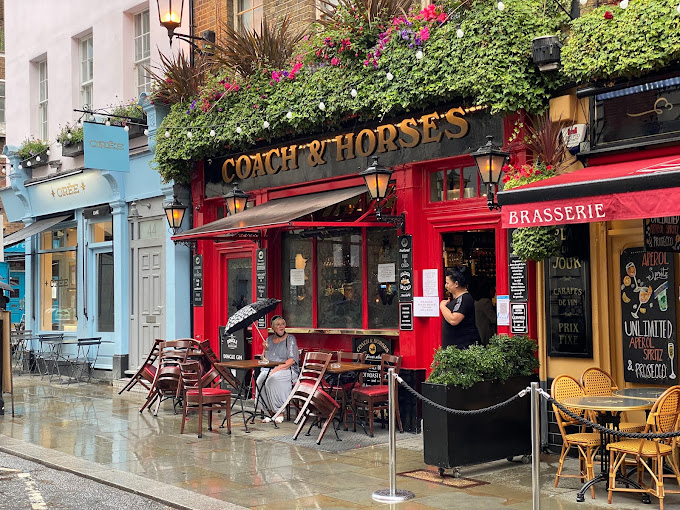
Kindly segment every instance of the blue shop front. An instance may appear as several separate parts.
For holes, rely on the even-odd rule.
[[[142,103],[147,114],[149,136],[130,144],[128,171],[105,170],[85,166],[83,157],[75,161],[84,165],[69,170],[52,172],[43,177],[32,178],[31,168],[21,167],[16,147],[6,146],[4,152],[11,160],[10,186],[0,191],[9,221],[23,221],[27,227],[6,238],[7,244],[25,242],[24,273],[25,300],[24,317],[25,328],[35,334],[63,333],[65,338],[102,337],[96,368],[101,378],[121,378],[127,369],[134,369],[141,364],[156,338],[170,339],[190,336],[191,318],[190,291],[190,252],[185,246],[175,246],[171,239],[162,204],[179,192],[172,183],[163,183],[158,173],[149,165],[153,155],[155,128],[160,121],[154,105]],[[63,345],[64,353],[76,348],[71,345]]]

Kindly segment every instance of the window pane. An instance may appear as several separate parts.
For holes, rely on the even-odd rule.
[[[76,307],[76,251],[40,254],[40,330],[55,331],[75,331],[77,326]]]
[[[247,10],[247,9],[251,9],[252,5],[250,0],[239,0],[238,3],[238,10],[239,12]]]
[[[113,233],[112,220],[101,222],[95,223],[90,225],[90,234],[91,242],[95,243],[102,242],[113,241]]]
[[[464,186],[464,198],[470,198],[478,196],[478,172],[476,166],[474,167],[465,167],[463,170]]]
[[[231,316],[239,309],[252,302],[252,262],[251,258],[240,258],[236,259],[228,259],[227,267],[228,289],[227,287],[228,307],[228,315]]]
[[[263,10],[264,9],[260,6],[259,8],[254,9],[253,14],[252,26],[253,26],[258,33],[260,32],[262,24]]]
[[[318,282],[317,294],[318,304],[318,326],[336,328],[362,328],[362,290],[361,251],[361,236],[357,228],[357,234],[348,234],[329,237],[317,240]]]
[[[252,11],[248,11],[240,16],[241,22],[241,29],[244,31],[251,30],[252,28]]]
[[[443,200],[443,189],[444,171],[438,171],[430,174],[430,202],[438,202]]]
[[[47,250],[73,247],[77,247],[77,229],[73,226],[72,228],[60,229],[44,232],[41,235],[40,250]]]
[[[456,200],[460,198],[460,169],[452,169],[447,172],[447,187],[446,200]]]
[[[97,253],[96,258],[97,282],[97,329],[101,332],[110,332],[114,331],[114,268],[113,253]]]
[[[312,285],[312,240],[303,238],[295,234],[284,233],[282,237],[282,305],[283,315],[288,325],[292,327],[313,326],[312,316],[313,300]],[[304,272],[304,285],[291,285],[291,270],[296,270]]]
[[[367,235],[368,280],[367,285],[368,315],[368,327],[374,329],[388,328],[393,329],[398,327],[398,298],[397,281],[399,277],[398,267],[397,230],[392,228],[384,229],[369,229]]]

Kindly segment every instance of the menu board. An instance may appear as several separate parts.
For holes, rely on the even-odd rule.
[[[550,258],[545,264],[546,296],[546,310],[549,356],[557,357],[593,358],[592,344],[590,278],[589,264],[590,258],[589,226],[585,223],[558,227],[560,244],[558,255]]]
[[[657,251],[680,252],[680,216],[673,216],[671,217],[652,218],[644,220],[644,230],[645,250]]]
[[[266,249],[258,249],[256,252],[256,289],[257,299],[259,299],[267,297],[267,284]],[[266,315],[258,320],[257,325],[258,328],[266,328],[267,326]]]
[[[380,337],[353,337],[353,353],[366,353],[366,363],[375,365],[375,367],[364,372],[363,380],[365,385],[377,385],[381,384],[380,377],[380,372],[381,358],[383,353],[388,354],[394,354],[393,349],[393,340]]]
[[[528,301],[527,274],[527,264],[522,260],[511,252],[509,258],[509,293],[511,301],[519,301],[524,302]]]
[[[668,385],[676,384],[677,365],[676,346],[673,256],[666,252],[646,251],[642,248],[625,249],[620,256],[621,275],[620,273],[624,377],[625,381],[638,383]]]

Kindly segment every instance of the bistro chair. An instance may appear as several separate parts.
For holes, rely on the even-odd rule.
[[[343,420],[343,430],[348,431],[348,413],[354,416],[355,411],[352,405],[352,391],[357,387],[363,387],[363,371],[356,371],[343,374],[332,374],[334,380],[332,380],[335,388],[335,398],[340,400],[341,409]],[[340,355],[340,362],[346,362],[364,364],[366,359],[366,353],[342,352]],[[326,379],[328,382],[328,375]]]
[[[592,367],[585,370],[581,377],[581,382],[584,388],[586,395],[593,396],[610,396],[618,388],[610,375],[602,369],[596,367]],[[622,419],[618,426],[619,430],[626,432],[640,432],[645,429],[646,424],[643,422],[635,422]],[[589,414],[591,421],[595,421],[595,416],[593,412]],[[622,413],[622,418],[626,417],[625,413]]]
[[[180,434],[183,434],[188,412],[198,412],[199,416],[198,431],[198,438],[202,438],[203,412],[208,410],[208,430],[212,432],[212,419],[213,411],[225,411],[228,434],[231,434],[231,391],[219,387],[221,376],[219,372],[213,368],[203,375],[203,370],[200,362],[196,360],[180,364],[180,368],[183,390],[183,413]],[[220,427],[224,427],[224,421]]]
[[[29,340],[31,340],[33,335],[31,330],[11,330],[10,335],[11,354],[14,365],[14,372],[23,372],[25,368],[31,368],[26,366],[26,362],[28,350],[27,344]]]
[[[140,414],[148,406],[157,401],[154,416],[157,416],[161,402],[169,398],[173,398],[173,407],[175,410],[179,400],[181,383],[180,363],[186,362],[186,355],[192,343],[187,340],[177,340],[173,341],[161,342],[159,346],[159,364],[151,387],[145,403],[140,410]]]
[[[142,385],[145,389],[150,390],[156,374],[157,368],[155,364],[158,358],[160,351],[160,344],[165,341],[161,339],[155,339],[152,347],[146,359],[129,381],[118,393],[119,395],[125,391],[129,391],[138,383]]]
[[[600,448],[601,442],[600,434],[593,432],[585,432],[585,426],[578,421],[560,410],[557,406],[553,404],[553,409],[563,442],[558,468],[555,478],[554,486],[557,487],[561,477],[580,478],[582,482],[594,478],[594,458]],[[551,397],[559,402],[567,398],[585,396],[585,391],[582,385],[573,377],[566,375],[561,375],[554,379],[551,388]],[[576,475],[570,474],[562,474],[565,458],[572,447],[576,447],[579,454],[579,467],[580,473]],[[568,434],[566,430],[567,426],[579,426],[579,432]],[[585,411],[569,408],[573,413],[582,416]],[[591,487],[591,497],[595,499],[594,487]]]
[[[388,406],[388,391],[387,380],[389,368],[394,368],[395,375],[398,375],[401,365],[402,360],[401,356],[382,354],[381,358],[380,373],[380,384],[371,386],[363,386],[353,389],[351,394],[352,398],[353,420],[353,431],[356,432],[357,415],[360,408],[363,408],[368,416],[369,424],[369,433],[370,437],[374,437],[374,413],[380,410],[383,429],[385,424],[384,413]],[[403,433],[403,429],[399,410],[398,401],[395,402],[396,416],[399,431]]]
[[[664,498],[666,493],[680,493],[678,489],[670,490],[665,488],[663,480],[665,476],[674,478],[680,486],[680,472],[676,461],[673,457],[673,452],[678,446],[678,436],[666,439],[626,439],[608,444],[607,448],[610,452],[610,464],[608,501],[611,505],[613,491],[626,492],[643,492],[653,495],[659,499],[660,510],[664,509]],[[680,409],[680,386],[673,386],[664,392],[656,401],[648,417],[644,432],[663,433],[679,431]],[[617,488],[615,479],[618,468],[624,465],[627,456],[634,457],[637,462],[638,482],[643,488],[639,489],[629,487]],[[673,471],[673,475],[664,475],[664,459]],[[651,485],[647,486],[643,480],[644,473],[651,475]]]

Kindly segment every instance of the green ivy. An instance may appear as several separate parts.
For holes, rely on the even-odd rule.
[[[505,382],[511,377],[532,375],[538,367],[539,363],[534,354],[537,349],[537,342],[525,336],[494,335],[489,341],[488,346],[474,345],[466,349],[459,349],[452,347],[436,350],[432,365],[432,372],[428,378],[428,382],[468,388],[478,382],[486,380]]]
[[[450,22],[432,29],[428,40],[413,49],[392,39],[377,61],[377,69],[363,65],[334,66],[306,65],[291,79],[272,80],[272,70],[265,69],[240,84],[238,90],[225,93],[217,100],[207,103],[202,100],[173,105],[159,130],[154,163],[164,179],[184,184],[189,182],[194,160],[252,149],[254,145],[326,132],[357,123],[397,115],[454,101],[467,105],[487,105],[494,114],[526,110],[533,113],[544,110],[552,90],[561,84],[557,73],[540,73],[530,59],[531,42],[534,37],[558,33],[566,18],[556,7],[541,0],[507,0],[505,10],[500,12],[494,0],[476,0],[471,9],[458,11],[460,25],[465,34],[463,38],[456,37],[457,23]],[[423,59],[416,59],[417,50],[422,50]],[[358,92],[355,98],[350,93],[353,88]],[[388,72],[394,76],[391,81],[387,79]],[[292,118],[285,117],[290,109]],[[186,136],[191,126],[191,137]]]
[[[553,226],[540,226],[536,227],[517,228],[512,232],[512,241],[513,253],[521,259],[525,261],[531,260],[540,261],[548,259],[552,256],[557,254],[560,247],[557,228]]]
[[[563,74],[577,82],[600,81],[638,77],[664,68],[680,59],[680,16],[676,9],[678,5],[677,0],[634,0],[629,3],[627,9],[620,9],[616,5],[602,6],[572,21],[570,35],[567,43],[562,49],[561,60]],[[604,16],[608,12],[612,15],[611,20]]]
[[[56,138],[59,143],[66,145],[70,145],[79,143],[83,142],[84,130],[82,126],[78,127],[79,126],[74,127],[70,126],[68,124],[62,128]],[[67,136],[70,132],[71,137]]]

